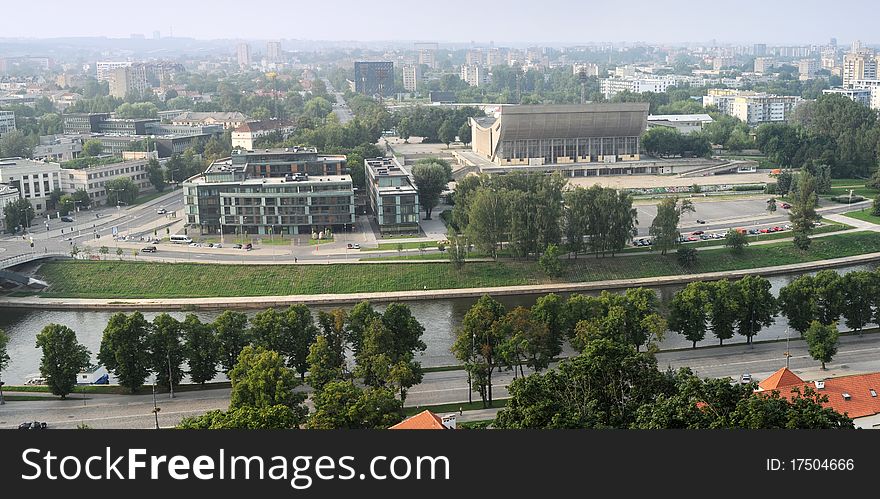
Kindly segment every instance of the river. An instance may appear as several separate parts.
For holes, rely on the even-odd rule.
[[[2,375],[7,384],[21,384],[31,377],[39,375],[40,350],[35,347],[35,335],[48,323],[64,324],[76,331],[79,341],[90,350],[95,362],[103,330],[113,312],[103,311],[66,311],[0,308],[0,328],[4,329],[10,337],[8,352],[11,358],[9,365]],[[424,367],[429,367],[456,364],[456,359],[448,352],[463,317],[476,298],[460,298],[408,302],[413,314],[425,328],[423,339],[428,348],[419,359]],[[755,340],[782,339],[786,338],[787,320],[780,316],[773,325],[763,330],[756,336]],[[541,294],[534,295],[502,296],[497,298],[508,308],[519,306],[531,306]],[[663,349],[690,347],[691,343],[678,334],[668,333],[659,347]],[[778,294],[779,289],[801,274],[770,276],[773,294]],[[682,285],[656,287],[663,304],[667,303]],[[879,264],[871,264],[837,268],[839,273],[857,270],[874,270]],[[200,311],[195,313],[202,321],[211,322],[220,312],[216,311]],[[698,346],[715,345],[717,341],[709,330],[706,337]],[[185,312],[172,311],[168,313],[178,319],[183,319]],[[737,335],[727,343],[745,342],[745,338]],[[313,315],[317,315],[317,310],[329,310],[333,307],[312,307]],[[157,316],[158,312],[144,313],[148,321]],[[570,354],[574,351],[567,346],[564,353]],[[376,310],[384,310],[384,305],[376,305]],[[257,311],[247,311],[248,316],[253,316]]]

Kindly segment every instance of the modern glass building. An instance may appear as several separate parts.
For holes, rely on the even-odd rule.
[[[214,162],[205,172],[183,182],[185,211],[188,225],[199,226],[202,234],[296,234],[309,234],[329,228],[338,231],[349,229],[355,222],[354,192],[351,178],[347,173],[345,156],[322,156],[313,148],[295,148],[283,150],[236,151],[232,157]]]
[[[365,166],[370,202],[370,208],[378,223],[379,228],[381,233],[417,233],[419,229],[419,201],[418,192],[409,174],[392,158],[365,159]]]

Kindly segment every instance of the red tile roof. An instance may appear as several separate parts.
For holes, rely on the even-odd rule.
[[[424,411],[411,417],[389,428],[390,429],[421,430],[439,430],[448,429],[442,422],[440,417],[428,410]]]
[[[880,373],[872,373],[846,376],[824,379],[824,388],[818,389],[815,383],[806,383],[791,372],[791,376],[783,379],[797,378],[800,383],[796,381],[790,384],[778,384],[774,389],[779,391],[781,395],[787,398],[793,398],[792,388],[798,387],[803,394],[805,387],[810,387],[818,393],[828,397],[828,401],[822,405],[829,407],[842,414],[846,413],[849,417],[854,419],[874,415],[880,413]],[[778,371],[767,380],[777,376]],[[845,393],[849,397],[844,397]]]
[[[759,383],[759,387],[764,390],[771,390],[784,387],[803,384],[804,381],[787,368],[781,368],[770,376]]]

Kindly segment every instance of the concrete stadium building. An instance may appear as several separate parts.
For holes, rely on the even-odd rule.
[[[470,119],[473,153],[499,166],[510,166],[569,165],[640,160],[640,136],[645,132],[649,103],[602,103],[596,104],[505,106],[493,117]]]

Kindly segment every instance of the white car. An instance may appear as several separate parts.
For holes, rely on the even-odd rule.
[[[748,384],[752,382],[751,376],[749,373],[745,373],[741,375],[740,382],[742,384]]]
[[[201,247],[201,244],[196,242],[194,242],[189,244],[190,247]]]
[[[164,209],[159,209],[157,210],[157,214],[166,214],[168,213],[166,209],[162,208]]]

